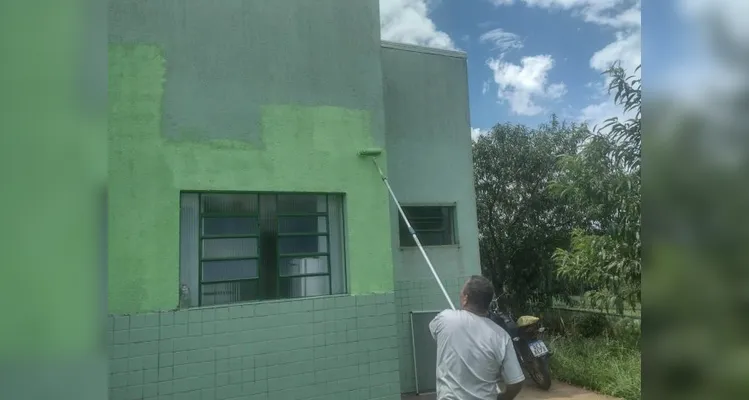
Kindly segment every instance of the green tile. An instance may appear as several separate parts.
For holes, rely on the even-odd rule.
[[[173,396],[173,400],[200,400],[200,392],[198,391],[189,391],[191,392],[187,392],[175,393]]]
[[[122,330],[124,331],[115,331],[113,335],[113,344],[126,344],[130,342],[130,331],[126,330]]]
[[[228,358],[229,356],[229,348],[226,346],[222,346],[218,347],[214,347],[214,357],[216,360]]]
[[[254,368],[250,369],[245,369],[241,371],[242,373],[242,382],[254,382],[255,380]]]
[[[242,384],[242,391],[243,395],[253,395],[263,393],[268,391],[268,386],[267,381],[258,381],[254,382],[247,382]]]
[[[127,344],[117,344],[119,345],[114,345],[110,347],[110,358],[115,359],[127,358],[129,354],[129,345]]]
[[[110,374],[109,381],[110,388],[119,388],[124,387],[128,385],[128,379],[129,373],[114,373]]]
[[[174,363],[174,354],[172,353],[161,353],[163,354],[159,354],[158,366],[162,367],[169,367],[173,365]]]
[[[211,335],[215,333],[216,326],[216,322],[214,321],[210,321],[206,322],[202,322],[202,333],[205,335]]]
[[[208,322],[215,321],[216,319],[216,309],[211,308],[202,310],[202,321],[204,322]]]
[[[171,339],[163,339],[158,341],[158,349],[159,353],[170,353],[174,351],[174,341]]]
[[[157,389],[159,396],[166,395],[171,395],[173,392],[173,381],[169,380],[170,381],[163,381],[159,383]]]
[[[231,320],[243,318],[242,310],[241,307],[243,306],[236,305],[227,308],[227,318]]]
[[[179,310],[181,311],[175,311],[173,314],[174,318],[173,319],[173,323],[176,324],[187,324],[188,322],[188,311],[184,310]]]
[[[228,372],[229,378],[229,385],[241,384],[243,382],[242,371],[240,370],[233,370]]]
[[[217,399],[231,399],[236,397],[240,397],[243,395],[241,383],[232,385],[223,386],[216,388],[216,395]]]
[[[202,329],[203,325],[200,323],[192,323],[192,322],[188,324],[188,336],[200,336],[204,333]]]
[[[216,390],[215,388],[211,388],[209,389],[205,389],[201,390],[200,395],[200,399],[203,400],[216,400]]]
[[[170,311],[168,312],[163,312],[159,313],[159,324],[162,326],[169,326],[173,324],[174,322],[174,313]]]
[[[109,365],[110,373],[121,373],[129,371],[129,361],[127,358],[119,359],[109,361]]]
[[[127,399],[132,400],[138,400],[143,398],[143,387],[139,385],[135,386],[128,386],[126,389],[126,393]]]
[[[215,319],[218,321],[228,320],[229,318],[229,310],[226,308],[217,308],[219,309],[215,309]]]
[[[153,355],[157,355],[159,352],[159,341],[153,341],[151,342],[137,343],[133,343],[129,345],[128,353],[130,357],[135,357]]]
[[[176,365],[180,365],[188,363],[188,351],[178,351],[173,354],[173,364]]]
[[[146,384],[150,384],[159,382],[159,372],[157,368],[153,368],[153,369],[144,370],[143,373],[143,382]]]

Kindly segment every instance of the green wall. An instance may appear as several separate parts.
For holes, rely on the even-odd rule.
[[[403,204],[455,204],[456,210],[458,245],[426,247],[426,251],[454,304],[458,307],[459,292],[468,276],[480,273],[475,199],[468,105],[467,71],[465,54],[386,43],[382,50],[388,159],[391,185]],[[414,372],[410,312],[442,310],[449,306],[418,249],[413,247],[400,248],[397,227],[397,210],[391,207],[393,257],[399,342],[400,383],[402,392],[410,392],[416,389]],[[429,336],[414,340],[432,340]]]
[[[480,272],[477,222],[469,116],[466,57],[464,53],[442,51],[397,44],[385,43],[382,54],[389,177],[392,186],[402,204],[455,204],[459,245],[431,247],[427,250],[440,276],[447,278],[467,276]],[[433,278],[418,249],[413,247],[399,248],[397,225],[397,213],[394,209],[390,211],[393,224],[392,246],[398,250],[394,252],[395,280],[408,281]]]
[[[179,190],[225,190],[342,192],[346,194],[348,275],[351,294],[393,291],[393,275],[387,195],[370,160],[357,158],[356,152],[363,147],[384,146],[382,93],[376,0],[357,2],[325,0],[313,4],[289,0],[263,1],[166,1],[124,0],[110,3],[109,72],[110,102],[110,200],[109,309],[113,314],[172,309],[177,305],[179,281]]]

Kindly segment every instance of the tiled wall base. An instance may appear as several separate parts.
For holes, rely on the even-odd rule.
[[[110,317],[109,326],[110,352],[110,400],[282,400],[303,399],[400,400],[398,348],[394,293],[362,296],[342,296],[249,304],[221,307]]]

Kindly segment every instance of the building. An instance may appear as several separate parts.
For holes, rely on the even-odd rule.
[[[421,255],[400,228],[398,215],[372,162],[356,156],[361,148],[384,147],[380,160],[454,300],[465,278],[479,272],[477,228],[471,154],[466,61],[463,53],[380,42],[378,0],[114,0],[109,2],[110,171],[109,224],[110,399],[394,399],[417,388],[412,344],[421,342],[423,331],[412,338],[410,312],[440,310],[447,307]]]

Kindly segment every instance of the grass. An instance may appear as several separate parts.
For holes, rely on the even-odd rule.
[[[550,343],[554,353],[551,359],[552,376],[559,380],[603,394],[627,400],[641,400],[641,362],[639,349],[616,340],[605,337],[593,338],[569,337],[554,337]]]

